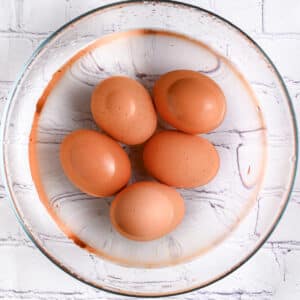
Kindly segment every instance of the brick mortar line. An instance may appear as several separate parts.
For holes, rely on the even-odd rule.
[[[54,297],[52,296],[73,297],[83,297],[82,299],[94,300],[99,299],[98,297],[105,292],[95,290],[91,293],[85,292],[71,292],[44,290],[46,291],[38,290],[30,290],[32,289],[27,290],[7,289],[0,289],[0,296],[5,295],[9,295],[11,294],[29,297],[39,296]],[[200,290],[191,295],[182,296],[182,299],[194,299],[195,294],[198,296],[210,296],[208,297],[216,296],[229,297],[227,296],[239,297],[243,295],[246,296],[254,296],[252,297],[261,296],[270,296],[274,293],[271,291],[263,289],[254,291],[249,291],[242,289],[240,290],[234,290],[231,292],[206,291]],[[107,294],[109,297],[105,299],[116,299],[114,295],[110,294]]]
[[[262,33],[265,33],[265,0],[261,0],[261,23],[262,21],[261,27],[262,25],[261,29]]]
[[[34,249],[37,249],[32,241],[26,238],[25,236],[23,237],[19,234],[10,234],[9,236],[5,237],[0,237],[0,247],[22,247]],[[263,246],[264,249],[268,249],[271,247],[276,247],[276,249],[288,249],[296,251],[300,251],[300,240],[279,240],[275,241],[271,240],[266,242]],[[70,244],[71,246],[72,242],[70,241],[65,239],[61,239],[54,236],[53,237],[49,235],[48,237],[44,237],[46,241],[65,244]]]
[[[16,12],[15,10],[16,18],[16,28],[21,29],[22,25],[23,13],[22,15],[23,9],[23,0],[15,0],[15,6]]]
[[[37,39],[46,38],[54,31],[51,31],[43,33],[33,32],[25,31],[7,30],[0,30],[0,37],[12,38],[29,39]]]
[[[2,86],[6,86],[9,87],[12,83],[13,85],[14,81],[8,81],[0,80],[0,88],[2,84]],[[2,188],[0,185],[0,190]]]

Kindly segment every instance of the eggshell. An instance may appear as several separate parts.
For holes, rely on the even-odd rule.
[[[224,118],[226,107],[226,103],[224,95],[220,87],[209,77],[197,72],[188,70],[178,70],[163,74],[155,84],[153,92],[156,107],[161,117],[168,123],[174,127],[184,132],[193,134],[200,133],[206,133],[214,129],[220,125]]]
[[[63,141],[60,147],[60,159],[62,167],[66,175],[73,184],[82,191],[90,195],[97,196],[107,196],[112,195],[121,189],[129,180],[131,172],[130,162],[128,156],[118,143],[109,137],[92,130],[77,130],[66,136]]]
[[[129,186],[123,190],[116,196],[111,205],[110,214],[111,221],[115,229],[124,236],[130,239],[140,241],[148,241],[160,238],[175,229],[175,228],[183,219],[185,210],[183,198],[181,196],[176,190],[158,182],[138,182]]]
[[[157,117],[152,100],[148,92],[141,84],[134,80],[126,77],[116,76],[102,81],[95,89],[92,95],[91,110],[94,118],[99,127],[108,133],[114,138],[129,145],[134,145],[143,143],[154,133],[157,123]]]
[[[160,181],[171,186],[182,187],[186,188],[204,185],[213,179],[217,173],[220,163],[219,156],[214,146],[207,140],[201,137],[187,134],[176,131],[162,131],[152,137],[146,144],[144,148],[143,155],[144,166],[150,174]]]

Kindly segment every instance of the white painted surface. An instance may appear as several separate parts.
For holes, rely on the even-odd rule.
[[[246,264],[233,274],[221,281],[204,289],[180,297],[176,299],[222,300],[226,299],[241,300],[260,299],[293,300],[300,299],[300,228],[299,224],[300,206],[300,177],[296,184],[291,201],[283,218],[276,230],[264,247]],[[98,291],[79,282],[59,270],[42,255],[25,236],[10,208],[2,185],[0,185],[0,299],[40,299],[45,300],[64,299],[68,300],[79,299],[121,299],[122,297]],[[185,1],[215,11],[244,29],[262,45],[282,73],[291,94],[296,111],[300,114],[300,62],[299,58],[300,48],[300,36],[299,1],[261,0],[191,0]],[[11,86],[23,64],[34,48],[47,34],[73,17],[88,10],[112,1],[102,0],[0,0],[0,114]]]
[[[265,0],[265,26],[264,28],[266,32],[275,33],[287,33],[285,32],[294,33],[298,33],[300,30],[299,14],[300,10],[300,2],[297,0],[285,0],[283,5],[283,0]]]

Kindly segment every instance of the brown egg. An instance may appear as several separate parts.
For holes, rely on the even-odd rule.
[[[131,172],[130,162],[128,156],[118,143],[109,137],[92,130],[77,130],[66,136],[63,141],[60,147],[60,160],[64,171],[66,175],[73,184],[82,191],[90,195],[97,196],[107,196],[112,195],[121,189],[129,180]]]
[[[202,133],[206,133],[214,129],[220,125],[224,118],[226,107],[225,97],[219,86],[210,78],[198,72],[186,70],[178,70],[164,74],[156,81],[153,92],[156,107],[161,117],[168,123],[174,127],[182,131],[193,134]]]
[[[143,154],[144,166],[151,175],[162,182],[171,186],[188,188],[204,185],[213,179],[217,173],[220,163],[218,154],[214,146],[207,140],[201,137],[187,134],[176,131],[162,131],[151,138],[145,145]]]
[[[98,126],[108,133],[114,138],[129,145],[141,144],[151,137],[156,128],[157,118],[152,100],[148,92],[141,84],[134,80],[126,77],[116,76],[102,81],[95,89],[92,96],[91,109],[94,118]]]
[[[174,189],[162,184],[155,182],[139,182],[131,185],[124,189],[116,196],[111,205],[110,212],[111,221],[116,230],[129,239],[140,241],[148,241],[160,238],[175,229],[175,228],[183,219],[185,209],[184,206],[184,201],[180,194]]]

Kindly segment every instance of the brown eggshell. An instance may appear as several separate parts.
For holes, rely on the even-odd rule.
[[[111,221],[115,229],[124,236],[130,239],[140,241],[148,241],[160,238],[175,229],[175,228],[183,219],[185,209],[184,204],[184,200],[176,190],[158,182],[138,182],[129,186],[123,190],[116,196],[111,205],[110,212]]]
[[[156,107],[161,117],[168,123],[174,127],[184,132],[193,134],[202,133],[206,133],[214,129],[220,125],[224,118],[226,107],[225,97],[220,87],[209,77],[197,72],[188,70],[178,70],[164,74],[156,81],[153,92]]]
[[[162,131],[152,137],[145,145],[143,155],[144,166],[151,175],[160,181],[171,186],[189,188],[204,185],[213,179],[217,173],[220,163],[219,156],[214,146],[207,140],[201,137],[187,134],[176,131]]]
[[[126,77],[119,76],[115,76],[102,81],[95,89],[92,95],[91,109],[94,119],[98,126],[109,134],[114,138],[129,145],[134,145],[143,143],[153,134],[156,128],[157,118],[152,100],[148,92],[141,84],[134,80]]]
[[[128,156],[118,143],[109,137],[92,130],[77,130],[66,136],[63,141],[60,147],[60,158],[61,164],[66,175],[73,184],[82,191],[90,195],[97,196],[107,196],[112,195],[121,189],[129,180],[131,172],[130,162]]]

